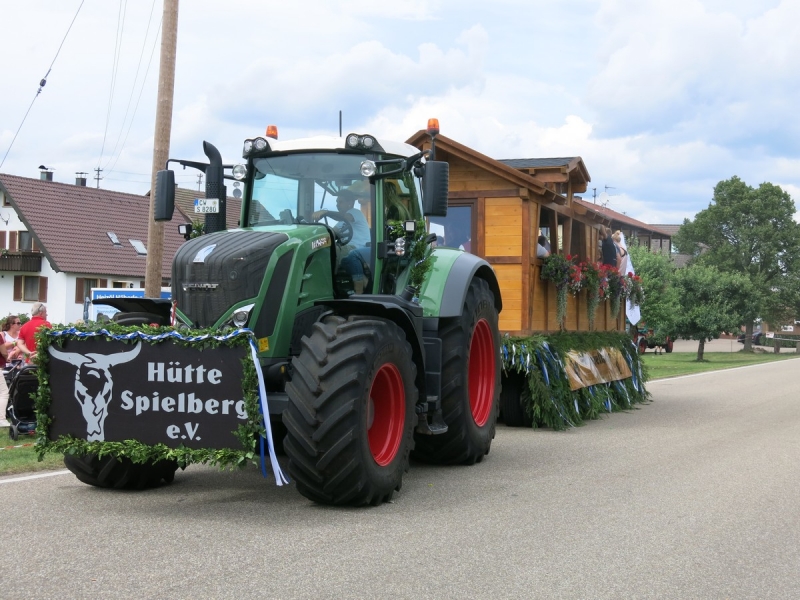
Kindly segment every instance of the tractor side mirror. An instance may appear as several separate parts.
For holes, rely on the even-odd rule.
[[[427,161],[424,166],[424,171],[422,183],[423,203],[423,212],[424,216],[444,217],[447,215],[448,201],[449,173],[449,163],[442,161]]]
[[[175,180],[174,171],[170,170],[161,170],[157,172],[155,196],[154,209],[154,221],[170,221],[173,217],[175,198]]]

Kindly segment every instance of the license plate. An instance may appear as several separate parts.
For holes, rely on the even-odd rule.
[[[194,201],[194,212],[203,214],[210,213],[219,213],[219,200],[216,198],[203,198],[205,199],[196,198]]]

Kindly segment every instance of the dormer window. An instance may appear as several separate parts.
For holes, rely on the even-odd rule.
[[[136,251],[138,255],[145,256],[147,255],[147,250],[143,243],[139,240],[131,239],[129,241]]]

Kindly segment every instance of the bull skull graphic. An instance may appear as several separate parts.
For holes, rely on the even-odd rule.
[[[74,352],[65,352],[57,350],[54,346],[49,346],[49,353],[54,358],[76,366],[75,389],[74,394],[82,409],[82,413],[87,423],[87,441],[105,441],[104,424],[108,413],[107,409],[112,398],[112,392],[113,382],[110,368],[114,366],[128,362],[136,358],[141,350],[141,343],[137,343],[131,350],[111,355],[107,355],[92,353],[82,354]]]

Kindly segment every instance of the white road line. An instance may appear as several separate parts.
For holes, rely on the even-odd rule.
[[[4,484],[13,483],[48,477],[67,474],[71,472],[65,468],[64,470],[54,471],[19,477],[15,477],[6,479],[0,479],[0,485]]]

